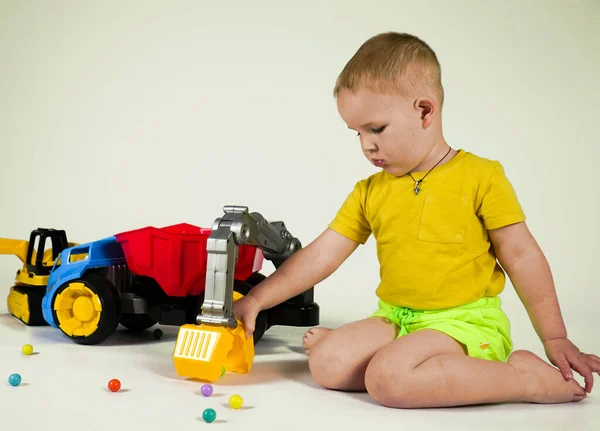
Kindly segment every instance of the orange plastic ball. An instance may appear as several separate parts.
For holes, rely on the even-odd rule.
[[[121,384],[119,380],[117,379],[113,379],[108,382],[108,387],[110,391],[115,392],[119,391],[121,387]]]

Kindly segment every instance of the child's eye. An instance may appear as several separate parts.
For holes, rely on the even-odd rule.
[[[382,127],[375,129],[370,129],[371,132],[375,134],[379,134],[379,133],[383,132],[386,127],[387,126],[382,126]],[[360,131],[359,133],[358,131],[356,136],[360,136]]]

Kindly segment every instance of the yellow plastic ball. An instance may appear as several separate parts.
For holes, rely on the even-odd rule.
[[[29,344],[27,344],[23,346],[22,350],[23,354],[27,355],[31,355],[33,352],[33,346]]]
[[[237,395],[233,395],[232,397],[231,395],[229,402],[230,406],[234,409],[238,409],[242,407],[243,404],[243,400],[241,396]]]

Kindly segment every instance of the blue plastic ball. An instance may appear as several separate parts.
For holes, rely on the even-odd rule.
[[[216,418],[216,414],[215,410],[211,408],[208,408],[204,410],[203,415],[203,420],[208,423],[212,423]]]
[[[21,382],[21,377],[20,375],[15,373],[10,375],[8,381],[10,385],[14,386],[18,386]]]

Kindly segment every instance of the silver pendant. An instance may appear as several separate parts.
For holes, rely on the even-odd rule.
[[[418,195],[419,191],[421,190],[419,186],[420,185],[420,181],[416,181],[415,184],[415,188],[413,189],[415,193],[415,195]]]

